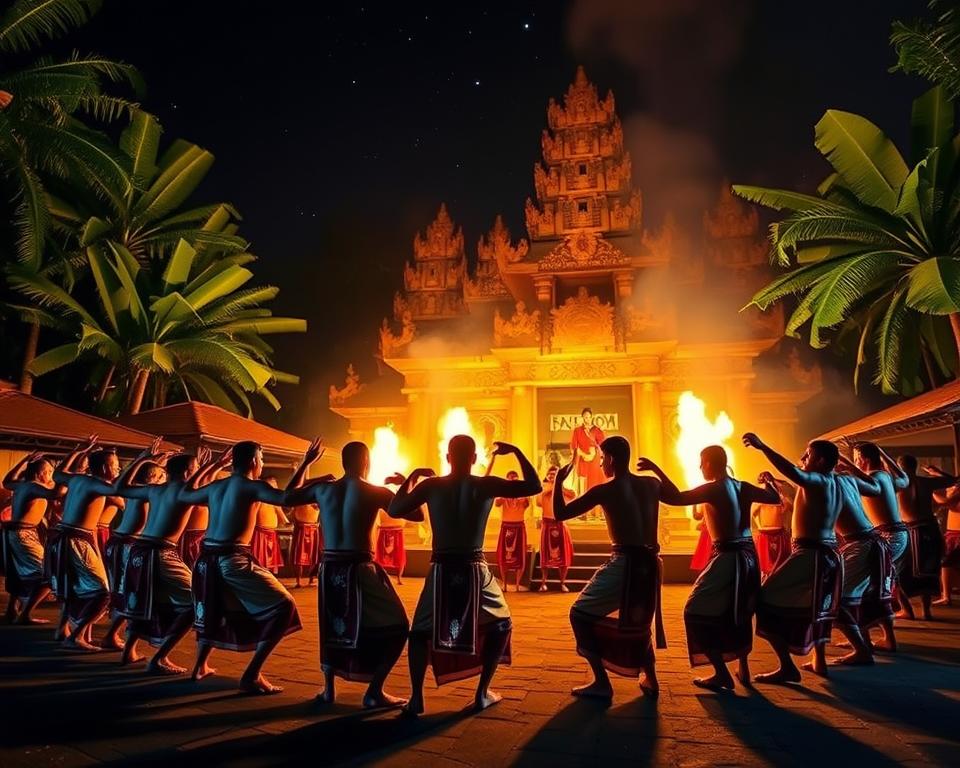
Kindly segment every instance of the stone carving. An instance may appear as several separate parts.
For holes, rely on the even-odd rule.
[[[352,363],[347,366],[344,386],[338,389],[336,386],[331,384],[329,388],[329,403],[332,405],[342,404],[355,395],[362,391],[365,385],[360,382],[360,377],[357,373]]]
[[[512,247],[509,229],[504,224],[501,216],[497,215],[493,226],[486,237],[482,236],[478,243],[478,259],[482,262],[492,261],[496,262],[501,258],[508,263],[520,262],[526,255],[530,246],[526,239],[521,239],[516,247]]]
[[[562,157],[562,148],[558,140],[554,139],[548,130],[544,129],[541,136],[541,146],[544,159],[548,164],[552,162],[559,161]]]
[[[600,266],[621,266],[630,264],[630,258],[598,232],[582,232],[568,235],[539,262],[538,270],[542,272],[568,271]]]
[[[585,287],[581,286],[576,297],[567,299],[562,306],[551,310],[551,323],[552,327],[551,344],[552,349],[591,345],[612,345],[614,341],[614,306],[600,302],[599,297],[590,295]]]
[[[462,228],[458,228],[454,232],[454,224],[447,211],[445,204],[441,204],[437,217],[427,228],[425,237],[421,237],[419,231],[415,234],[413,244],[414,255],[417,261],[434,258],[460,258],[464,252],[464,241]]]
[[[553,380],[590,380],[610,378],[616,375],[617,367],[615,363],[608,361],[580,361],[576,362],[559,363],[550,365],[548,372],[549,378]]]
[[[504,320],[499,310],[495,310],[494,321],[494,342],[497,347],[503,346],[509,342],[522,340],[534,344],[538,342],[540,330],[540,310],[535,310],[531,312],[527,312],[525,302],[521,300],[517,302],[514,314],[509,320]]]
[[[401,319],[401,331],[399,335],[393,333],[388,320],[384,318],[380,331],[379,351],[381,358],[395,357],[404,351],[414,339],[416,332],[416,327],[413,321],[411,311],[405,310]]]

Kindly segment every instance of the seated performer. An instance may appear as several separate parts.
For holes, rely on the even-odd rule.
[[[558,469],[555,465],[549,469],[540,498],[540,504],[542,512],[540,554],[541,583],[538,591],[547,592],[547,583],[548,569],[555,568],[558,572],[561,592],[570,592],[565,582],[568,571],[573,561],[574,552],[570,534],[564,522],[556,519],[553,498],[559,487],[566,501],[571,501],[575,496],[573,492],[556,484]]]
[[[494,505],[502,511],[502,520],[496,553],[502,587],[508,592],[508,576],[511,571],[515,573],[515,591],[520,591],[520,583],[526,567],[527,541],[525,517],[531,501],[527,498],[497,498]],[[516,471],[510,470],[506,476],[507,480],[516,481],[520,478]]]
[[[78,446],[54,473],[53,481],[67,487],[61,523],[50,533],[45,556],[45,573],[49,575],[52,590],[63,606],[56,636],[65,638],[65,646],[75,650],[95,651],[101,649],[90,641],[89,630],[108,607],[109,591],[106,574],[95,532],[108,496],[116,493],[116,480],[120,474],[117,454],[104,448],[89,455],[89,474],[73,474],[73,467],[80,455],[89,453],[97,443],[94,435],[85,446]]]
[[[122,484],[119,492],[133,502],[149,505],[149,512],[142,533],[132,541],[124,570],[124,602],[118,610],[128,621],[125,655],[138,638],[143,638],[158,649],[148,665],[148,671],[155,674],[172,675],[185,673],[187,669],[171,662],[168,655],[190,629],[194,619],[190,571],[181,558],[177,544],[191,511],[191,505],[181,500],[181,496],[191,483],[199,484],[209,477],[216,469],[227,465],[230,455],[225,451],[218,463],[200,470],[197,458],[187,453],[174,455],[166,463],[167,482],[136,485]],[[216,671],[205,665],[197,673],[198,679]],[[161,457],[151,455],[143,458],[154,461]]]
[[[909,478],[890,456],[874,443],[859,443],[854,449],[854,463],[877,487],[876,492],[865,484],[864,479],[855,476],[854,480],[858,485],[868,516],[889,545],[897,582],[907,562],[906,554],[909,542],[909,533],[906,525],[901,518],[897,501],[897,491],[905,489],[909,486]],[[897,647],[892,615],[880,623],[884,635],[876,647],[893,653]],[[844,464],[851,466],[849,461],[843,460]]]
[[[510,662],[511,616],[502,591],[484,559],[482,549],[486,524],[495,497],[522,498],[541,492],[541,485],[535,469],[517,447],[501,442],[495,443],[493,456],[515,454],[521,468],[522,480],[513,481],[491,476],[477,477],[470,472],[477,459],[475,441],[467,435],[455,435],[448,444],[449,475],[427,478],[411,490],[411,478],[400,487],[387,512],[393,517],[417,520],[420,505],[426,503],[432,532],[432,563],[417,605],[408,648],[412,694],[404,712],[415,717],[424,711],[423,686],[427,665],[432,665],[438,686],[481,673],[474,701],[477,709],[485,709],[502,699],[488,687],[500,662]],[[413,475],[430,475],[430,470],[420,470]]]
[[[0,545],[2,549],[6,590],[9,595],[6,617],[8,621],[20,624],[46,624],[48,620],[31,618],[31,612],[51,591],[44,577],[44,551],[38,529],[47,510],[48,502],[58,498],[58,490],[53,481],[53,465],[39,453],[31,453],[16,463],[3,479],[3,488],[12,492],[10,519],[0,524]]]
[[[293,523],[293,533],[290,552],[291,564],[294,568],[296,581],[295,586],[299,589],[302,585],[301,581],[304,575],[308,575],[308,586],[312,586],[318,570],[321,553],[324,547],[322,535],[319,524],[320,510],[315,504],[301,504],[288,509]]]
[[[711,559],[696,581],[684,607],[684,619],[691,666],[711,664],[715,672],[710,678],[695,678],[694,685],[713,690],[734,688],[734,681],[726,666],[726,662],[739,660],[738,677],[743,685],[750,686],[748,658],[753,642],[752,624],[760,587],[759,561],[750,530],[752,504],[773,504],[780,498],[768,474],[760,476],[761,488],[729,476],[727,452],[720,446],[709,446],[701,452],[700,468],[707,483],[695,489],[681,492],[665,473],[649,459],[640,458],[637,470],[654,472],[661,481],[660,497],[665,503],[677,506],[700,504],[713,545]]]
[[[775,478],[768,472],[764,472],[758,480],[760,484],[772,486],[779,496],[775,503],[758,503],[753,506],[752,517],[756,531],[754,535],[762,578],[766,578],[790,553],[790,538],[789,523],[792,512],[792,502],[786,494],[785,483]]]
[[[834,471],[840,452],[832,442],[816,440],[809,443],[797,466],[765,444],[753,432],[743,435],[744,445],[761,451],[780,474],[798,487],[791,527],[793,534],[792,552],[762,584],[757,609],[756,634],[768,640],[777,654],[780,665],[776,671],[755,676],[757,682],[800,682],[801,674],[790,655],[805,655],[814,649],[815,659],[812,670],[826,676],[825,644],[829,641],[833,622],[836,618],[842,586],[842,562],[837,550],[834,528],[843,503],[843,492],[839,476]]]
[[[893,569],[889,546],[869,519],[863,507],[859,489],[853,477],[842,474],[839,478],[842,495],[842,507],[836,523],[836,531],[841,542],[840,551],[843,562],[842,592],[836,626],[845,636],[853,652],[836,660],[836,664],[853,665],[870,665],[874,663],[873,651],[869,641],[869,628],[890,619],[893,614],[892,603]]]
[[[382,509],[378,514],[378,520],[375,551],[375,561],[388,573],[396,575],[398,584],[402,584],[402,576],[405,569],[407,559],[404,538],[405,520],[392,518]]]
[[[263,467],[262,448],[252,440],[235,444],[231,452],[232,474],[203,487],[182,491],[179,497],[182,502],[209,506],[210,522],[200,556],[193,570],[192,586],[198,650],[192,678],[199,679],[207,668],[206,663],[213,646],[238,651],[256,650],[240,681],[240,689],[254,694],[273,694],[282,691],[282,687],[271,684],[261,672],[264,662],[283,637],[302,628],[294,599],[273,574],[253,562],[250,545],[256,523],[258,503],[286,504],[285,494],[259,479]]]
[[[365,709],[404,704],[404,700],[389,695],[383,689],[384,681],[402,653],[409,627],[405,609],[386,572],[374,559],[371,545],[378,512],[390,505],[394,495],[387,488],[367,483],[370,461],[368,446],[360,442],[350,442],[342,448],[343,477],[335,481],[331,476],[315,479],[298,488],[307,469],[321,455],[320,440],[315,440],[288,485],[290,504],[314,503],[319,506],[326,541],[318,576],[318,594],[321,667],[325,680],[324,691],[316,698],[323,703],[333,703],[335,699],[335,678],[369,683],[361,703]]]
[[[940,571],[945,549],[944,537],[934,511],[933,500],[934,494],[956,484],[957,478],[931,466],[924,467],[925,473],[919,475],[917,457],[908,454],[898,457],[898,464],[908,476],[909,485],[897,492],[900,513],[909,530],[908,562],[900,576],[898,595],[901,611],[897,616],[912,619],[916,618],[909,599],[920,596],[922,602],[923,620],[928,621],[933,619],[931,609],[932,601],[941,591]]]
[[[945,506],[947,510],[946,529],[944,535],[944,554],[941,565],[941,597],[932,604],[952,606],[953,575],[960,567],[960,486],[956,485],[952,488],[934,493],[934,501]]]
[[[595,486],[568,504],[562,496],[554,496],[554,511],[557,519],[563,521],[584,514],[596,506],[601,506],[613,547],[613,555],[594,575],[575,601],[570,611],[570,620],[576,639],[577,653],[587,659],[595,679],[589,684],[572,690],[573,695],[612,699],[613,692],[607,670],[623,676],[638,678],[642,692],[653,697],[659,694],[651,624],[655,623],[657,648],[666,648],[660,608],[662,569],[657,538],[661,482],[656,478],[635,476],[629,471],[630,445],[623,437],[613,436],[601,442],[602,470],[608,481]],[[556,483],[562,486],[573,468],[569,464],[558,472]],[[609,616],[615,611],[620,611],[617,620]]]
[[[137,652],[136,641],[126,644],[120,640],[122,627],[126,620],[120,612],[126,602],[123,578],[131,545],[146,524],[149,508],[149,504],[138,498],[128,498],[125,494],[119,493],[125,502],[120,522],[112,531],[103,552],[103,557],[110,588],[110,602],[111,624],[106,633],[108,647],[123,648],[121,664],[135,663],[145,658]],[[146,457],[154,455],[149,447],[134,462],[126,476],[133,477],[133,486],[125,482],[118,487],[128,489],[135,486],[156,485],[166,482],[166,471],[162,465],[152,461],[148,461]],[[162,459],[166,457],[157,455]]]
[[[285,525],[290,523],[281,506],[261,502],[257,511],[257,521],[251,544],[252,557],[257,564],[275,574],[279,573],[284,564],[282,553],[280,548],[277,529],[281,522]],[[277,477],[269,476],[263,480],[274,489],[278,488]]]

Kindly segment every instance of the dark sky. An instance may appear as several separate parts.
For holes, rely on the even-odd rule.
[[[694,222],[723,177],[742,182],[812,187],[826,172],[812,145],[813,125],[828,106],[864,113],[901,143],[906,137],[910,101],[924,87],[916,80],[886,72],[894,59],[887,42],[890,20],[924,13],[921,2],[687,0],[500,3],[486,12],[476,5],[398,3],[321,9],[321,3],[276,5],[221,0],[108,2],[92,24],[68,42],[138,65],[148,84],[144,107],[160,117],[168,141],[180,136],[210,149],[218,158],[197,202],[230,201],[244,214],[243,231],[261,260],[255,268],[258,281],[281,286],[274,312],[309,318],[308,335],[277,340],[277,366],[303,376],[301,387],[280,387],[282,425],[307,435],[324,426],[325,391],[352,359],[367,379],[376,372],[372,354],[380,319],[388,313],[415,230],[425,228],[442,200],[465,231],[470,254],[499,211],[517,238],[523,233],[523,200],[532,193],[532,165],[538,158],[548,96],[561,97],[581,62],[602,93],[613,88],[651,227],[671,208]]]

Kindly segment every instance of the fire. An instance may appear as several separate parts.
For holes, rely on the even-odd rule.
[[[700,451],[710,445],[720,445],[726,450],[731,471],[734,464],[734,456],[730,446],[725,442],[734,434],[734,425],[726,413],[721,411],[713,422],[706,416],[706,404],[690,391],[684,391],[680,396],[678,403],[678,424],[680,433],[676,445],[676,454],[683,469],[686,486],[689,488],[701,485],[704,481],[700,468]]]
[[[488,460],[488,449],[485,438],[480,430],[475,429],[468,412],[464,407],[456,407],[448,410],[438,422],[438,428],[439,440],[438,447],[440,463],[444,473],[449,471],[450,467],[446,459],[448,441],[453,437],[459,434],[470,435],[475,441],[478,460],[474,472],[481,473],[486,471]]]
[[[410,469],[411,463],[408,457],[401,451],[399,435],[394,431],[391,423],[386,426],[376,428],[374,432],[374,440],[370,452],[370,466],[369,481],[378,485],[383,484],[385,478],[397,472],[406,475]]]

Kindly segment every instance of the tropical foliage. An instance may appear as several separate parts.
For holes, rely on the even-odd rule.
[[[789,215],[771,227],[772,259],[792,269],[757,293],[750,302],[762,309],[793,294],[800,298],[786,328],[793,335],[809,323],[809,343],[818,349],[846,334],[857,334],[857,375],[868,361],[875,361],[874,381],[887,393],[911,394],[957,373],[960,336],[960,138],[954,131],[954,105],[939,86],[915,101],[912,114],[912,154],[909,166],[892,141],[865,117],[829,109],[815,127],[815,145],[834,169],[814,196],[786,190],[734,186],[739,195]]]
[[[935,16],[933,21],[919,20],[910,24],[894,22],[890,40],[898,54],[898,63],[894,69],[921,75],[933,83],[943,87],[948,98],[955,100],[960,99],[960,11],[955,0],[930,0],[928,6]]]

